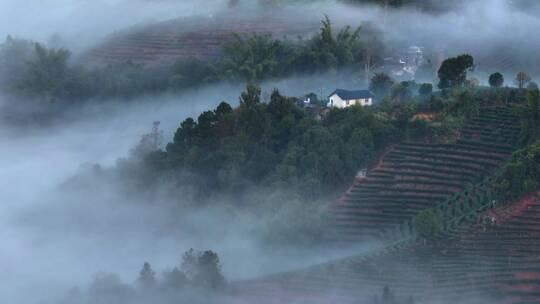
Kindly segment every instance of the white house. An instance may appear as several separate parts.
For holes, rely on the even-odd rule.
[[[337,89],[329,96],[329,100],[327,106],[332,107],[344,108],[355,105],[366,106],[371,106],[373,103],[373,99],[374,95],[368,90],[359,90],[351,91],[347,90]]]

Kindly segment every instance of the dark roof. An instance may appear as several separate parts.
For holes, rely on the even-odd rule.
[[[337,94],[341,99],[346,100],[361,99],[372,98],[375,96],[368,90],[356,90],[352,91],[340,89],[336,89],[333,93],[329,95],[329,97],[335,94]]]

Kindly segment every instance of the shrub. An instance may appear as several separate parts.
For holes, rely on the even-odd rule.
[[[431,209],[426,209],[419,214],[416,218],[415,223],[416,230],[421,237],[425,239],[430,239],[437,235],[442,229],[442,219]]]
[[[498,194],[508,199],[518,197],[536,189],[540,186],[540,141],[537,142],[524,149],[516,151],[509,162],[506,166],[502,175],[498,180],[496,184]]]

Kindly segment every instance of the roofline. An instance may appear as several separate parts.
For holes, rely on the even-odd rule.
[[[328,98],[334,95],[338,95],[341,98],[337,92],[339,90],[348,91],[350,92],[355,90],[353,90],[337,89],[335,90],[329,95],[326,97]],[[374,96],[373,92],[370,91],[372,90],[367,89],[365,90],[356,90],[359,91],[366,91],[370,93],[368,94],[372,95],[368,98],[373,98]]]

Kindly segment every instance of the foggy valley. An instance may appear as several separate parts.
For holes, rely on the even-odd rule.
[[[4,0],[0,4],[0,238],[1,302],[28,304],[199,303],[348,303],[376,304],[449,303],[534,303],[539,301],[540,203],[540,63],[534,31],[540,24],[540,4],[527,0],[460,1],[447,5],[431,0],[402,1],[382,0],[260,1],[86,0],[23,1]]]

